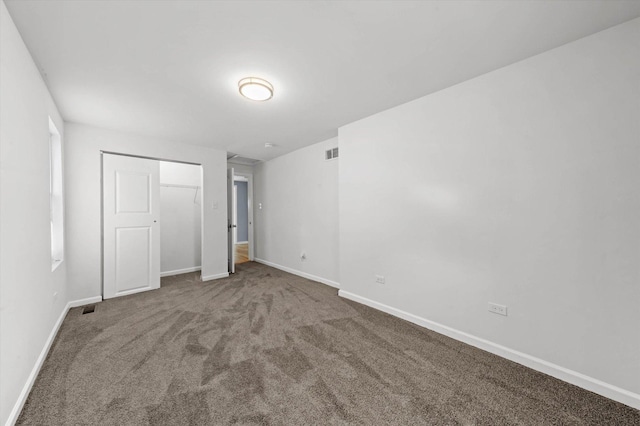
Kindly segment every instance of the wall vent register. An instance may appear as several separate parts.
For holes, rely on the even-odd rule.
[[[339,157],[339,151],[338,147],[336,147],[325,151],[325,159],[327,160],[331,160]]]

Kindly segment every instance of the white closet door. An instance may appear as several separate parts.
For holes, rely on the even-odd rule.
[[[117,155],[103,154],[103,254],[104,258],[103,289],[104,299],[160,288],[160,224],[159,161]]]

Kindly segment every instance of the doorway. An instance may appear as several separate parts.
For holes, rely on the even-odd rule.
[[[242,176],[234,175],[234,201],[236,206],[235,213],[235,222],[237,226],[233,230],[233,234],[235,249],[235,264],[238,265],[249,261],[249,220],[248,213],[249,209],[248,196],[248,178]]]
[[[229,222],[229,272],[234,274],[236,265],[248,262],[254,260],[254,248],[253,209],[253,175],[250,173],[238,172],[233,168],[228,168],[228,200],[229,208],[228,212]]]
[[[161,278],[201,270],[203,233],[202,190],[202,166],[196,164],[102,152],[102,222],[103,298],[107,299],[160,288]]]

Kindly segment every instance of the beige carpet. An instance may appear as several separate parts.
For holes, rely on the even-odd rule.
[[[397,424],[454,425],[547,424],[640,425],[640,412],[472,347],[337,296],[335,289],[252,262],[238,266],[238,273],[227,279],[201,283],[195,273],[163,279],[161,290],[110,300],[96,305],[95,313],[82,315],[82,307],[70,310],[20,417],[18,424],[49,425],[142,425],[271,424],[292,425],[317,424]]]

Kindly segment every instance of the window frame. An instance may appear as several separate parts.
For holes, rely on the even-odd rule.
[[[62,143],[60,134],[50,116],[49,119],[49,208],[50,230],[51,256],[51,264],[52,272],[56,270],[64,261],[65,250],[64,249],[64,213],[63,180]]]

